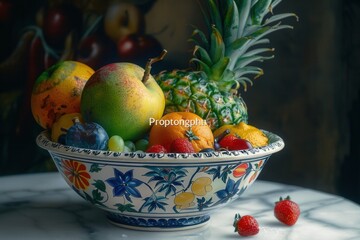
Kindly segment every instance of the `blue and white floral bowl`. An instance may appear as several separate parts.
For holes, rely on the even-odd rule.
[[[179,230],[199,227],[207,223],[212,212],[231,202],[239,197],[256,179],[271,155],[281,150],[284,146],[283,140],[278,136],[264,130],[270,141],[269,146],[247,150],[183,154],[131,153],[120,153],[108,151],[99,151],[66,146],[50,141],[47,132],[42,132],[37,138],[37,144],[49,152],[59,171],[71,188],[83,198],[99,208],[105,210],[110,221],[117,225],[129,228],[153,231]]]

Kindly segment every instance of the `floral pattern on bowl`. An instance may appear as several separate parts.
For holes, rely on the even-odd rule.
[[[264,131],[269,138],[270,144],[266,147],[249,150],[182,154],[169,154],[121,153],[83,149],[61,145],[50,141],[45,131],[37,137],[37,144],[48,151],[66,182],[83,198],[106,212],[109,220],[115,224],[130,228],[150,230],[170,230],[194,228],[206,224],[210,217],[211,212],[238,198],[257,178],[271,155],[284,147],[284,143],[281,138],[269,132]]]

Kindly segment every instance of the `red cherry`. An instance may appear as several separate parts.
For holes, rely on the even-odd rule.
[[[219,141],[219,144],[221,148],[226,148],[227,150],[232,143],[233,141],[234,140],[239,138],[237,137],[236,136],[232,134],[228,134]]]
[[[235,150],[242,150],[251,149],[252,147],[251,143],[248,141],[244,139],[243,139],[238,138],[233,140],[230,146],[228,146],[228,148],[230,151]]]

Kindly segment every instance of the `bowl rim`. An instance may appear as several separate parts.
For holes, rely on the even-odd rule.
[[[184,163],[205,163],[211,161],[212,163],[219,162],[219,163],[226,162],[233,160],[253,161],[253,160],[269,156],[283,149],[285,144],[282,138],[271,132],[265,130],[261,130],[269,139],[269,144],[263,147],[259,147],[246,150],[230,151],[226,150],[222,151],[191,153],[155,153],[133,152],[115,152],[107,150],[96,150],[74,147],[61,144],[50,140],[50,135],[48,129],[40,133],[36,138],[36,142],[39,147],[45,149],[52,155],[60,155],[64,157],[70,157],[85,160],[95,161],[99,163],[115,163],[113,162],[122,163],[128,162],[135,163],[173,163],[177,164]]]

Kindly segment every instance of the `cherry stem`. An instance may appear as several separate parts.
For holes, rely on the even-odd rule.
[[[221,141],[226,135],[230,133],[230,129],[226,129],[225,131],[220,134],[215,138],[215,142],[217,142],[217,143]]]
[[[156,62],[163,60],[163,59],[167,53],[167,50],[164,49],[160,55],[161,56],[159,56],[155,58],[149,58],[149,59],[145,67],[145,70],[144,75],[142,79],[142,82],[145,84],[148,79],[150,75],[151,67],[152,69],[151,65]]]

